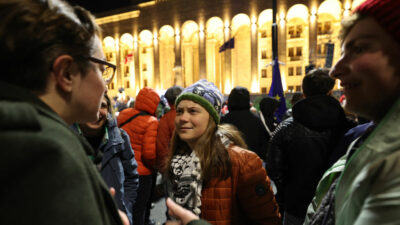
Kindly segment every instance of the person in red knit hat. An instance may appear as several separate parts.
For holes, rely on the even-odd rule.
[[[400,57],[400,0],[367,0],[354,10],[353,14],[342,22],[342,56],[330,72],[330,76],[340,80],[346,99],[345,108],[349,111],[368,119],[375,123],[363,135],[350,144],[347,150],[347,154],[337,161],[324,175],[317,188],[315,197],[308,209],[308,213],[305,224],[338,224],[342,225],[355,224],[359,225],[382,224],[396,224],[400,219],[400,159],[400,65],[397,61]]]

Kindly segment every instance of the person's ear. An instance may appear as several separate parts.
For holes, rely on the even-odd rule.
[[[72,87],[73,81],[79,70],[77,68],[76,63],[74,63],[74,59],[69,55],[61,55],[55,59],[53,64],[52,66],[52,70],[54,74],[57,85],[62,90],[66,92],[68,92],[72,91]]]

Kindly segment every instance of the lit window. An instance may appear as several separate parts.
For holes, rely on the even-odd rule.
[[[290,38],[294,38],[295,36],[295,27],[293,26],[289,26],[288,30],[288,34]]]
[[[302,56],[302,47],[297,47],[296,50],[296,56]]]
[[[294,68],[293,67],[289,67],[288,70],[288,74],[289,76],[293,76],[294,74]]]
[[[265,30],[261,30],[261,38],[267,38],[267,31]]]
[[[267,78],[267,69],[262,69],[261,72],[262,72],[261,77],[263,78]]]
[[[289,48],[288,55],[290,57],[294,57],[294,48]]]
[[[298,38],[302,36],[302,32],[303,28],[302,30],[302,25],[297,25],[296,28],[296,38]]]
[[[331,21],[328,21],[324,23],[324,33],[327,34],[331,33]]]
[[[303,67],[300,66],[296,67],[296,74],[297,76],[301,76],[302,74],[302,68]]]
[[[261,53],[261,59],[267,59],[267,50],[262,50]]]
[[[262,87],[261,90],[262,95],[263,94],[267,94],[267,88],[266,87]]]

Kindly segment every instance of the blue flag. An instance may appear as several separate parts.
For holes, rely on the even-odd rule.
[[[268,95],[276,99],[280,102],[280,105],[278,109],[275,113],[278,122],[280,122],[282,118],[286,111],[286,101],[285,101],[281,78],[279,67],[279,63],[277,58],[275,58],[273,64],[273,74],[271,87]]]

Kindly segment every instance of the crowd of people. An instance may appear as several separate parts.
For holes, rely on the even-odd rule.
[[[142,225],[155,224],[149,219],[157,174],[161,174],[168,208],[168,224],[224,224],[345,225],[396,224],[400,219],[398,212],[400,205],[400,140],[400,64],[396,63],[400,55],[400,0],[367,0],[354,10],[352,14],[342,22],[342,56],[331,70],[318,68],[308,71],[302,82],[302,93],[293,94],[292,105],[281,122],[274,117],[279,104],[275,98],[264,96],[254,113],[248,89],[238,86],[233,88],[226,102],[223,95],[214,84],[203,79],[185,88],[177,86],[171,87],[161,96],[149,86],[141,89],[135,99],[128,104],[122,88],[115,98],[108,96],[106,85],[112,79],[116,67],[106,61],[99,39],[101,32],[91,13],[78,6],[72,6],[61,0],[9,0],[0,2],[0,12],[4,19],[0,23],[0,62],[3,72],[0,76],[0,140],[2,144],[0,174],[3,184],[0,189],[4,193],[0,201],[0,224],[67,224]],[[339,80],[346,99],[344,106],[332,95],[335,79]],[[348,112],[356,116],[359,121],[348,118]]]

